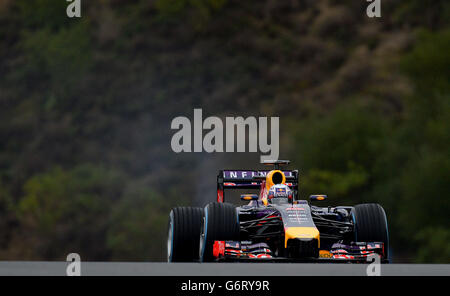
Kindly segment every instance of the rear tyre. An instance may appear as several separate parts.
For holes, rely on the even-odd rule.
[[[203,215],[203,208],[187,207],[178,207],[171,210],[169,217],[168,233],[167,246],[167,258],[168,262],[191,262],[198,261],[199,238]]]
[[[214,260],[213,251],[213,247],[214,241],[239,241],[240,237],[240,230],[238,218],[238,214],[234,205],[227,203],[220,203],[214,202],[207,205],[204,210],[204,215],[200,237],[199,257],[201,262],[209,262]]]
[[[385,258],[389,258],[389,240],[388,227],[386,215],[384,209],[378,204],[373,203],[369,204],[364,204],[356,205],[352,212],[355,228],[355,241],[360,242],[383,242],[384,246]]]

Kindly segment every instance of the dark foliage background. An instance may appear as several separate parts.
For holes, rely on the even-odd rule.
[[[301,169],[301,195],[305,198],[312,193],[328,193],[331,204],[381,203],[387,211],[394,261],[450,263],[449,191],[450,152],[450,2],[442,0],[382,0],[382,18],[372,20],[365,15],[367,1],[283,0],[114,0],[82,1],[82,19],[68,19],[65,12],[68,2],[61,0],[0,0],[0,260],[61,260],[70,252],[78,252],[83,260],[164,260],[165,235],[168,211],[174,205],[202,205],[215,198],[215,173],[222,167],[255,167],[260,155],[241,153],[223,154],[189,153],[175,154],[170,147],[170,121],[178,115],[193,117],[193,108],[202,108],[205,116],[279,116],[281,121],[281,159],[291,159],[294,167]]]

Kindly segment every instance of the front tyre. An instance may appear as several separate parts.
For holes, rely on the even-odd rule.
[[[209,262],[214,260],[213,251],[213,245],[215,241],[239,241],[240,237],[240,229],[237,210],[234,205],[227,203],[212,202],[205,207],[204,211],[204,215],[200,237],[199,257],[201,262]]]
[[[191,262],[198,261],[198,256],[199,242],[198,238],[200,235],[201,226],[203,217],[203,209],[194,207],[178,207],[171,210],[169,217],[168,233],[167,246],[167,262]]]
[[[354,222],[355,231],[355,241],[360,242],[383,242],[384,246],[385,258],[389,258],[389,240],[388,227],[386,215],[384,209],[378,204],[373,203],[369,204],[364,204],[356,205],[353,210],[352,214]]]

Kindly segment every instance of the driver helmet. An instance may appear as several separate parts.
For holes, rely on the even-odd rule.
[[[269,190],[267,197],[268,203],[273,203],[277,204],[282,203],[291,203],[293,199],[293,191],[287,185],[283,184],[277,184],[272,186]]]

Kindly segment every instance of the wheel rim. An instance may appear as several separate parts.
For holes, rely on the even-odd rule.
[[[203,261],[205,238],[205,223],[206,225],[205,217],[203,217],[203,220],[200,235],[199,253],[199,258],[200,262],[204,262]]]
[[[354,238],[355,242],[359,241],[357,239],[357,227],[355,214],[352,211],[352,217],[354,228]]]
[[[172,258],[173,242],[173,223],[171,218],[170,220],[168,232],[167,247],[167,260],[168,262],[172,262]]]

